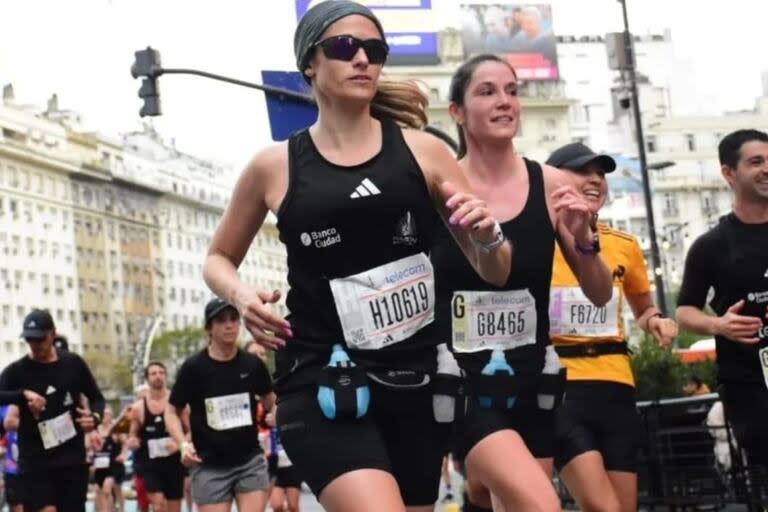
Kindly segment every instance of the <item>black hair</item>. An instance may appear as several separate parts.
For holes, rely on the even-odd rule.
[[[514,67],[501,57],[493,54],[480,54],[469,59],[462,64],[454,73],[451,79],[449,94],[449,101],[459,106],[464,106],[464,99],[468,86],[471,81],[477,67],[481,64],[489,61],[502,63],[508,66],[517,79],[517,76]],[[457,124],[457,130],[459,141],[459,146],[457,154],[457,159],[463,158],[466,154],[467,149],[466,140],[462,127]]]
[[[154,366],[156,366],[162,368],[167,374],[167,369],[165,365],[160,361],[150,361],[146,367],[144,371],[144,379],[148,378],[150,368]]]
[[[753,141],[768,142],[768,134],[759,130],[751,129],[741,129],[733,132],[723,137],[718,146],[719,159],[722,166],[726,166],[732,169],[736,169],[741,155],[741,149],[744,144]]]

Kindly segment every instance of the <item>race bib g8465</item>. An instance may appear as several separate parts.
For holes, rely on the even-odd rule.
[[[209,398],[205,400],[207,424],[213,429],[219,431],[252,425],[253,421],[250,403],[249,394],[247,392],[229,395]]]
[[[38,427],[44,447],[47,450],[60,445],[75,437],[76,431],[70,412],[68,411],[56,417],[48,420],[39,422]]]
[[[433,266],[425,254],[421,253],[351,276],[332,280],[330,284],[345,340],[349,347],[359,349],[380,349],[407,339],[434,320],[434,308],[435,300]]]
[[[97,453],[94,458],[93,467],[96,469],[105,469],[110,467],[110,453]]]
[[[551,289],[550,298],[550,335],[597,337],[618,337],[621,333],[620,325],[621,321],[619,304],[620,302],[621,292],[618,287],[614,287],[611,299],[604,307],[597,307],[588,299],[579,287],[556,287]]]
[[[536,301],[528,289],[496,292],[492,291],[483,292],[469,291],[460,291],[454,292],[451,306],[452,310],[452,336],[454,349],[458,352],[472,352],[497,349],[507,350],[536,343],[537,322]]]

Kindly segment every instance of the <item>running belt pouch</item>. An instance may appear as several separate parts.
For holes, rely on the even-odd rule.
[[[482,375],[472,376],[471,383],[471,393],[476,399],[481,396],[491,398],[491,409],[508,410],[507,405],[507,399],[517,397],[520,391],[520,386],[518,380],[515,376],[506,374]]]
[[[451,396],[457,398],[464,393],[463,387],[464,382],[462,377],[448,374],[437,373],[437,374],[432,375],[432,388],[433,394]]]
[[[335,416],[326,418],[336,421],[346,421],[355,420],[364,416],[367,412],[368,403],[358,405],[358,388],[367,387],[368,382],[365,370],[359,366],[349,367],[335,367],[327,366],[322,368],[318,378],[318,385],[331,390],[335,407]],[[364,410],[359,410],[360,406]]]
[[[538,394],[543,395],[554,396],[554,410],[561,405],[564,398],[567,372],[567,368],[561,368],[558,374],[540,374],[538,382]]]

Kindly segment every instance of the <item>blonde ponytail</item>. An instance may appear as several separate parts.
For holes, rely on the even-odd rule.
[[[427,97],[414,80],[399,81],[389,80],[379,80],[377,91],[372,101],[371,106],[373,113],[383,115],[391,118],[400,124],[412,128],[423,129],[428,123],[426,112],[428,101]]]

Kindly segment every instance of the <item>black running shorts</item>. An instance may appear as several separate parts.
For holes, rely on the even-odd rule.
[[[405,504],[409,506],[425,506],[434,504],[438,497],[442,459],[449,448],[451,425],[438,423],[434,419],[432,401],[433,394],[429,386],[413,389],[395,389],[370,381],[371,401],[367,415],[361,420],[349,422],[333,422],[324,417],[317,403],[316,388],[306,388],[281,397],[277,411],[280,438],[290,459],[314,493],[318,498],[327,484],[345,473],[361,469],[377,469],[391,473],[398,483]]]
[[[636,472],[640,435],[640,420],[636,409],[635,392],[634,388],[626,384],[607,381],[569,381],[566,386],[564,403],[556,412],[555,428],[556,434],[556,448],[555,465],[560,470],[575,457],[589,451],[598,451],[602,456],[607,471]]]
[[[36,511],[49,506],[55,506],[58,512],[84,512],[86,500],[89,472],[87,465],[78,465],[37,471],[27,471],[21,475],[23,502],[23,510]]]
[[[151,494],[160,493],[168,500],[174,501],[183,499],[183,483],[185,477],[182,464],[179,461],[179,457],[174,457],[169,460],[164,460],[156,462],[145,463],[142,468],[142,474],[144,481],[146,492]]]
[[[466,400],[466,411],[464,417],[459,419],[456,425],[457,439],[456,453],[462,462],[471,449],[485,438],[496,432],[504,430],[513,430],[519,434],[534,457],[540,459],[552,458],[554,454],[554,416],[552,410],[546,410],[540,409],[535,401],[531,400],[526,403],[516,403],[513,408],[506,410],[484,408],[480,407],[477,398],[470,395]]]

